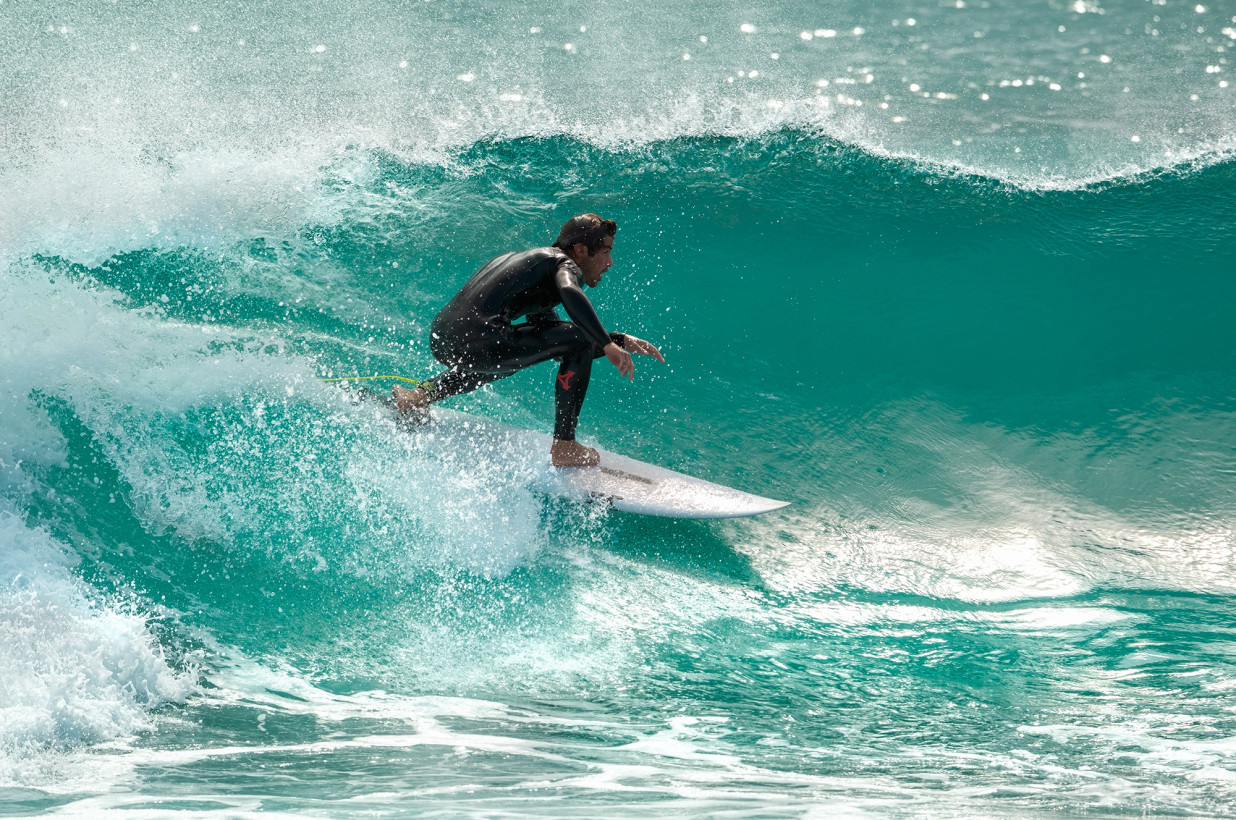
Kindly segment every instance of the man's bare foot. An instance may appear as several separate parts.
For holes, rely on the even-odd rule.
[[[403,415],[413,417],[423,416],[427,414],[430,401],[428,393],[420,387],[411,390],[395,385],[392,389],[392,394],[398,411]]]
[[[551,448],[551,462],[555,468],[595,466],[599,464],[600,458],[597,450],[584,446],[573,440],[569,441],[555,439]]]

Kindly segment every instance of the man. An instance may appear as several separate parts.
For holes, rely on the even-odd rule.
[[[555,426],[550,458],[555,467],[593,466],[599,463],[598,451],[575,442],[576,425],[589,382],[593,359],[604,356],[626,377],[633,381],[632,351],[665,362],[656,346],[628,334],[606,332],[581,286],[595,287],[611,265],[616,223],[591,213],[572,218],[563,226],[553,246],[499,256],[482,266],[435,318],[431,328],[431,350],[436,359],[451,369],[414,389],[392,388],[397,407],[406,415],[423,414],[432,402],[470,391],[532,365],[553,359],[560,361],[555,388]],[[561,303],[572,321],[563,322],[554,308]]]

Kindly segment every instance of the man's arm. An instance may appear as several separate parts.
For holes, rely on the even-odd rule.
[[[613,343],[609,335],[605,330],[590,301],[580,287],[578,280],[578,267],[565,257],[555,273],[555,280],[564,309],[572,320],[593,343],[603,348]]]
[[[594,343],[602,348],[608,361],[619,369],[623,376],[633,381],[634,363],[630,351],[654,357],[663,362],[663,358],[655,346],[628,334],[606,333],[590,302],[579,286],[578,267],[569,260],[564,260],[556,272],[555,279],[563,305],[570,317]]]

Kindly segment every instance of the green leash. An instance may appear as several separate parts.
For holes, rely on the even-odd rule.
[[[433,392],[434,386],[430,381],[420,381],[405,377],[393,375],[386,375],[364,376],[357,375],[358,376],[330,378],[320,378],[319,380],[326,382],[339,382],[384,379],[390,379],[402,381],[423,389],[429,392]]]

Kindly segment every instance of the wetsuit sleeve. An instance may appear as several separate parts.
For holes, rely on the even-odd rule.
[[[578,268],[567,259],[555,272],[555,280],[563,306],[571,319],[582,330],[589,340],[601,347],[608,345],[612,340],[601,323],[591,303],[580,287],[575,274]]]

